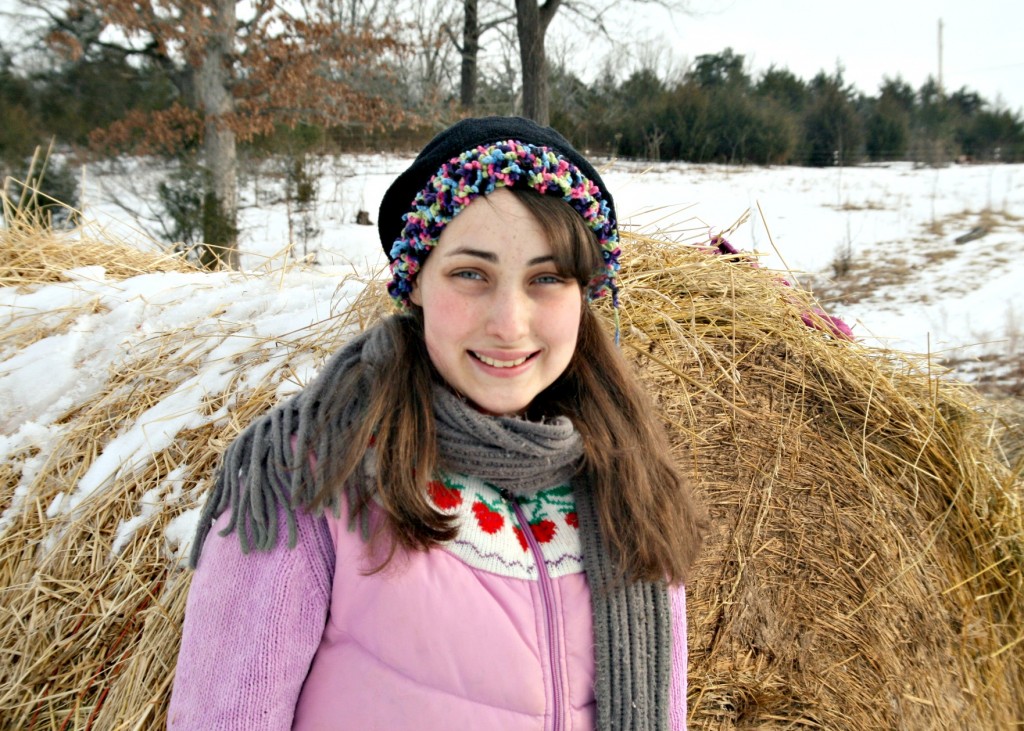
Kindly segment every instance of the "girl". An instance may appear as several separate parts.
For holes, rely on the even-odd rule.
[[[679,729],[685,727],[686,638],[683,582],[697,552],[705,522],[674,464],[658,416],[589,305],[597,297],[610,296],[617,307],[618,238],[612,198],[593,167],[559,134],[523,118],[465,119],[434,138],[385,194],[377,223],[393,276],[388,289],[402,311],[350,341],[305,390],[250,426],[229,449],[217,484],[206,505],[193,551],[193,577],[169,714],[170,729]]]

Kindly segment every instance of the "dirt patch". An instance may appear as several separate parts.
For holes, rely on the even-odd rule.
[[[943,249],[941,250],[934,250],[925,252],[924,256],[928,263],[937,263],[955,258],[960,253],[953,249]]]
[[[870,200],[861,203],[845,202],[840,205],[828,206],[836,210],[849,212],[864,211],[873,211],[888,210],[890,207],[878,201]]]

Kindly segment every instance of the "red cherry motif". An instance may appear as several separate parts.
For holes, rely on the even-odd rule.
[[[494,511],[480,501],[475,501],[472,506],[472,510],[476,518],[478,524],[481,530],[488,534],[493,534],[499,531],[503,527],[504,519],[500,513]]]
[[[438,508],[442,510],[449,510],[459,506],[462,502],[462,496],[460,491],[448,487],[439,481],[431,481],[428,485],[428,493],[431,499]]]
[[[579,528],[578,514],[574,511],[566,514],[565,519],[567,524],[574,528]]]
[[[550,520],[544,519],[536,523],[530,524],[531,531],[536,539],[539,543],[548,543],[554,538],[556,531],[556,524]]]
[[[551,520],[543,519],[530,525],[530,529],[537,542],[542,544],[550,542],[555,537],[557,527]],[[524,533],[518,526],[513,528],[518,541],[525,552],[528,547],[528,543]]]

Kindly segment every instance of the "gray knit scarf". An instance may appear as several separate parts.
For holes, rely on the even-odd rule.
[[[603,541],[592,492],[586,480],[577,475],[583,450],[580,436],[566,416],[536,422],[516,417],[494,417],[481,414],[441,385],[432,392],[439,452],[442,469],[480,478],[519,497],[554,484],[573,480],[584,567],[591,590],[594,631],[597,728],[603,731],[651,731],[668,728],[672,641],[669,596],[664,582],[625,582],[617,579],[614,564]],[[285,506],[290,547],[296,545],[295,507],[309,504],[316,492],[315,476],[306,454],[325,454],[358,419],[365,404],[353,402],[333,424],[323,416],[325,401],[347,369],[357,362],[377,364],[390,356],[393,349],[387,327],[379,325],[359,335],[328,361],[320,375],[307,388],[249,426],[227,450],[218,479],[201,516],[190,560],[193,567],[197,564],[203,543],[215,519],[227,508],[232,512],[225,534],[237,529],[244,553],[252,547],[268,551],[277,544],[277,506]],[[370,393],[368,383],[358,393]]]

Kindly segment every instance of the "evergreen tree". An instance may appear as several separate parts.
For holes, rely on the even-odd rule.
[[[744,56],[735,54],[731,48],[727,48],[719,54],[708,54],[697,56],[693,69],[688,73],[688,78],[704,89],[718,89],[747,90],[750,86],[750,79],[744,70]]]
[[[866,151],[869,158],[874,161],[905,159],[909,144],[911,120],[914,108],[914,93],[912,88],[897,77],[896,79],[884,79],[878,98],[869,103],[870,111],[865,125]]]
[[[990,162],[1019,162],[1024,160],[1024,122],[1006,110],[981,109],[964,121],[956,133],[956,141],[962,154],[971,160]]]
[[[101,48],[95,53],[75,59],[64,59],[52,69],[38,75],[35,80],[38,91],[37,102],[40,119],[46,130],[64,143],[87,146],[93,131],[114,124],[134,110],[151,113],[168,107],[181,96],[163,68],[144,58],[132,64],[125,54],[112,49]]]
[[[854,91],[843,82],[841,71],[829,76],[822,71],[810,82],[811,98],[803,119],[803,134],[804,142],[803,159],[806,165],[818,167],[833,165],[847,165],[855,162],[859,159],[863,135],[861,124],[854,101]]]
[[[954,140],[951,108],[948,104],[939,86],[933,78],[928,78],[918,91],[913,122],[910,155],[914,161],[932,165],[944,164],[954,159]]]
[[[618,152],[622,155],[647,159],[660,159],[665,130],[661,128],[660,110],[664,102],[665,87],[653,69],[647,68],[633,72],[619,87],[617,108],[620,120],[620,136],[618,140]]]
[[[595,91],[562,65],[553,67],[549,80],[549,87],[552,91],[550,107],[551,125],[562,133],[577,146],[586,147],[590,145],[591,136],[588,126],[589,111],[595,107]]]
[[[0,46],[0,176],[5,177],[13,172],[42,140],[37,139],[39,124],[32,110],[33,93],[29,82],[15,73],[9,55]]]
[[[806,107],[809,93],[805,83],[788,70],[771,66],[760,77],[755,87],[755,92],[759,97],[773,100],[782,110],[797,114],[801,114]]]

